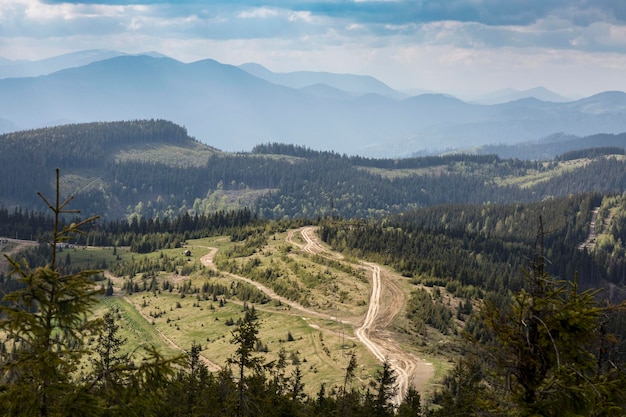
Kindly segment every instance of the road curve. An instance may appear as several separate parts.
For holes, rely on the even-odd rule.
[[[434,374],[432,364],[426,362],[403,350],[392,341],[375,335],[391,323],[394,317],[403,310],[405,302],[404,295],[398,286],[388,278],[383,281],[380,265],[364,261],[362,265],[372,272],[372,286],[368,308],[361,326],[354,330],[357,337],[379,361],[383,362],[387,359],[395,372],[397,388],[394,404],[399,405],[402,401],[410,385],[414,383],[415,377],[419,374],[420,385],[418,389],[422,388]],[[292,231],[288,235],[288,241],[307,252],[339,259],[344,257],[340,254],[330,252],[319,243],[315,231],[315,227],[306,227],[299,230],[306,244],[302,245],[294,242]],[[381,309],[383,291],[390,293],[394,302],[390,303]]]

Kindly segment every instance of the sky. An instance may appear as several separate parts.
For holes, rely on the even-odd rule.
[[[586,96],[608,90],[626,91],[626,0],[316,0],[294,1],[178,0],[103,0],[87,1],[23,0],[0,0],[0,57],[15,60],[20,59],[35,60],[86,49],[110,49],[128,53],[156,51],[184,62],[211,58],[226,64],[258,63],[275,72],[306,70],[371,75],[399,90],[417,89],[467,96],[482,94],[508,88],[523,90],[541,86],[571,98]]]

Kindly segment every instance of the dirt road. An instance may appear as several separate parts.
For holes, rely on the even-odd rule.
[[[578,246],[579,250],[587,249],[588,250],[592,250],[595,248],[598,238],[598,233],[606,233],[611,223],[614,214],[615,208],[611,209],[606,217],[603,221],[602,224],[598,224],[597,220],[600,209],[600,207],[596,207],[592,212],[592,216],[589,230],[589,234],[586,240]]]
[[[298,310],[311,316],[317,317],[326,318],[326,315],[314,310],[307,308],[296,302],[288,299],[277,294],[270,288],[260,283],[245,277],[230,273],[221,272],[226,276],[250,284],[265,294],[272,299],[280,301],[283,304],[287,305],[293,309]],[[202,265],[212,268],[214,268],[213,261],[214,257],[217,252],[217,248],[210,248],[210,252],[200,258]]]
[[[402,349],[394,339],[394,334],[388,329],[396,315],[404,311],[406,300],[403,292],[390,275],[382,271],[376,263],[363,262],[363,266],[370,270],[372,274],[372,285],[368,309],[361,325],[355,329],[355,333],[358,338],[380,362],[388,360],[396,374],[397,393],[393,403],[400,404],[410,385],[419,390],[422,389],[434,375],[434,367],[429,363]],[[287,239],[290,243],[299,247],[306,252],[331,257],[335,259],[343,259],[342,255],[326,250],[319,242],[314,227],[305,227],[299,231],[306,244],[302,245],[294,240],[294,233],[289,232]]]
[[[596,207],[592,212],[592,218],[590,224],[589,234],[587,238],[584,242],[579,245],[579,250],[587,249],[592,250],[595,246],[596,241],[597,237],[597,219],[600,207]]]

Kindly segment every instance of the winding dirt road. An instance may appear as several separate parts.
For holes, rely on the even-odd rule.
[[[608,229],[610,224],[611,224],[614,213],[613,209],[610,210],[609,213],[600,225],[598,224],[597,220],[600,209],[600,207],[596,207],[592,212],[592,217],[590,223],[589,234],[586,240],[578,246],[579,250],[585,250],[583,249],[592,250],[595,248],[598,238],[598,234]]]
[[[596,207],[592,212],[592,218],[590,223],[589,234],[587,238],[584,242],[579,245],[579,250],[587,249],[592,250],[595,246],[596,241],[597,237],[597,219],[600,207]]]
[[[250,279],[246,277],[230,273],[226,273],[222,271],[224,275],[237,280],[245,282],[253,286],[265,294],[272,299],[280,301],[283,304],[287,305],[293,309],[298,310],[311,316],[326,318],[326,315],[314,310],[307,308],[296,302],[288,299],[277,294],[270,288],[256,281]],[[217,248],[209,248],[210,252],[200,258],[202,265],[212,268],[214,268],[213,261],[214,257],[217,252]]]
[[[409,387],[413,386],[420,391],[434,375],[434,367],[429,363],[401,349],[393,338],[393,334],[387,329],[397,315],[403,311],[406,301],[402,290],[387,273],[382,272],[379,265],[363,261],[362,265],[372,272],[372,286],[368,309],[361,325],[355,329],[355,333],[358,338],[378,360],[382,362],[388,360],[396,375],[397,392],[394,401],[395,405],[400,404]],[[294,233],[289,233],[287,240],[307,252],[342,260],[342,255],[327,250],[319,242],[314,227],[304,227],[300,232],[305,244],[299,244],[293,239]]]

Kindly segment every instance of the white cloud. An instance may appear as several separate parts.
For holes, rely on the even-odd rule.
[[[257,8],[243,11],[238,14],[238,17],[242,19],[264,19],[272,17],[275,17],[279,15],[279,11],[278,10],[265,7]]]
[[[299,21],[303,21],[309,23],[313,23],[314,19],[312,15],[309,11],[301,11],[297,12],[289,12],[288,15],[288,20],[292,22]]]

